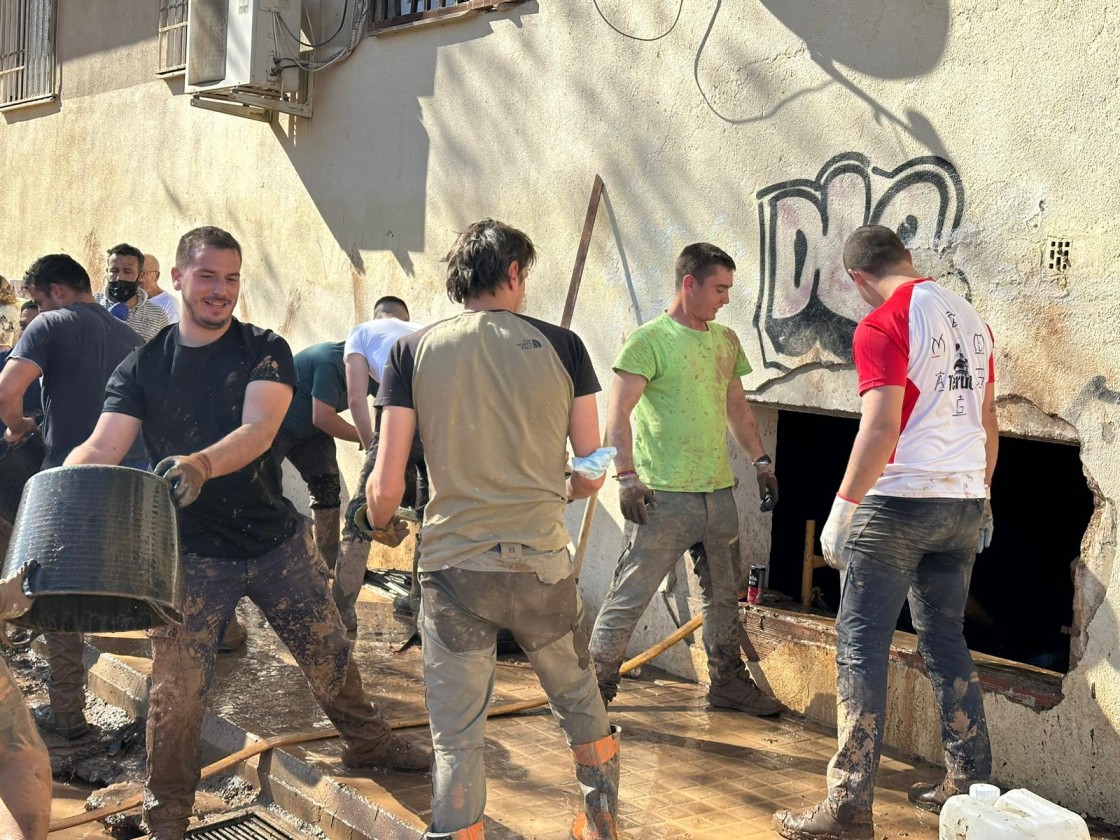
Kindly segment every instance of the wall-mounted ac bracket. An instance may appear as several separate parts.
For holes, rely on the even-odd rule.
[[[300,88],[298,98],[250,88],[233,87],[228,89],[192,93],[191,106],[269,123],[277,112],[310,119],[312,115],[313,74],[300,70]]]

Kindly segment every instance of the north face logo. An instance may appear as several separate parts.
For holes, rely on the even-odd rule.
[[[541,341],[534,339],[526,339],[518,342],[518,347],[523,350],[538,349],[542,347]]]

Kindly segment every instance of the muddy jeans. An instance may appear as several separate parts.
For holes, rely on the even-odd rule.
[[[46,659],[51,667],[47,685],[52,712],[56,715],[79,715],[83,713],[85,702],[85,670],[83,661],[84,647],[83,635],[79,633],[44,633]]]
[[[366,503],[365,486],[374,468],[378,451],[381,408],[376,408],[374,437],[344,516],[343,543],[359,542],[370,543],[370,538],[357,529],[353,522],[357,509]],[[414,436],[407,461],[405,478],[406,486],[402,504],[414,508],[422,507],[428,501],[427,480],[423,447],[418,432]]]
[[[627,524],[629,543],[618,562],[611,585],[595,624],[590,645],[600,684],[618,685],[620,667],[633,630],[663,579],[686,551],[696,543],[702,543],[704,551],[693,554],[694,570],[701,587],[703,603],[703,641],[708,660],[709,678],[713,685],[746,677],[739,645],[738,593],[738,515],[731,487],[710,493],[682,493],[655,491],[656,505],[649,508],[649,524],[642,526]]]
[[[607,716],[588,659],[585,617],[574,575],[553,583],[543,582],[532,572],[467,571],[454,568],[437,572],[421,572],[422,601],[420,627],[423,643],[425,693],[434,746],[432,831],[450,833],[473,825],[482,819],[487,799],[483,758],[486,718],[494,683],[497,632],[501,628],[509,629],[526,653],[570,746],[594,742],[609,735]]]
[[[837,807],[860,811],[871,809],[885,721],[889,649],[901,608],[909,596],[914,626],[939,708],[947,780],[964,790],[972,781],[986,781],[991,772],[991,751],[979,680],[963,634],[963,619],[984,500],[905,498],[868,495],[857,509],[844,553],[848,564],[837,622],[838,711],[838,752],[828,766],[829,797]]]
[[[201,723],[212,678],[218,644],[240,598],[245,595],[257,605],[303,671],[315,697],[352,751],[375,753],[389,733],[389,726],[364,694],[356,665],[351,660],[351,647],[327,588],[326,569],[316,553],[309,528],[303,528],[291,539],[261,556],[242,560],[184,555],[185,599],[183,624],[149,630],[153,657],[147,733],[148,777],[145,804],[145,818],[158,840],[181,839],[190,814],[201,765]]]

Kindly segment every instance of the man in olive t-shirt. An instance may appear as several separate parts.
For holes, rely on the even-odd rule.
[[[617,565],[612,583],[597,619],[590,646],[602,698],[609,703],[617,693],[622,662],[634,628],[658,586],[685,551],[690,551],[703,594],[703,637],[711,682],[708,698],[711,705],[761,715],[776,715],[782,706],[759,690],[748,676],[740,654],[738,620],[738,518],[726,440],[727,428],[755,465],[763,511],[771,509],[777,498],[777,482],[739,378],[751,371],[735,331],[714,322],[719,309],[727,303],[735,268],[732,258],[713,244],[697,243],[684,248],[676,263],[676,293],[668,310],[630,336],[616,360],[608,410],[608,438],[616,453],[622,515],[628,520],[628,544]]]

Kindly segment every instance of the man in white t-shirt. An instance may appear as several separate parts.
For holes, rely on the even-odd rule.
[[[810,809],[775,813],[774,829],[790,840],[871,840],[876,836],[871,815],[885,721],[890,642],[903,604],[909,599],[919,645],[939,707],[946,776],[939,785],[916,784],[908,797],[918,807],[936,814],[949,796],[967,792],[971,783],[987,781],[991,770],[991,748],[980,684],[962,629],[971,572],[977,554],[991,542],[992,512],[987,498],[998,451],[998,427],[994,407],[993,335],[970,303],[915,270],[910,253],[893,230],[874,224],[854,230],[844,246],[843,262],[861,297],[874,308],[854,331],[853,354],[861,395],[862,419],[845,475],[821,537],[824,558],[843,575],[843,590],[836,628],[838,750],[827,768],[828,798]]]
[[[348,631],[356,630],[356,600],[363,581],[371,540],[354,525],[354,514],[365,502],[364,488],[376,460],[380,410],[371,418],[368,397],[370,379],[379,384],[390,351],[400,338],[422,329],[423,325],[412,323],[406,303],[398,297],[384,296],[375,303],[373,319],[355,326],[347,336],[343,352],[350,413],[367,457],[344,518],[343,535],[336,564],[333,595]],[[419,508],[426,497],[426,476],[424,472],[423,453],[417,434],[409,456],[408,481],[405,504]]]
[[[147,295],[149,301],[163,309],[167,316],[169,324],[179,323],[180,318],[180,306],[178,301],[175,297],[159,286],[159,279],[161,275],[160,264],[157,258],[151,254],[144,254],[143,267],[139,275],[140,279],[140,287]]]

